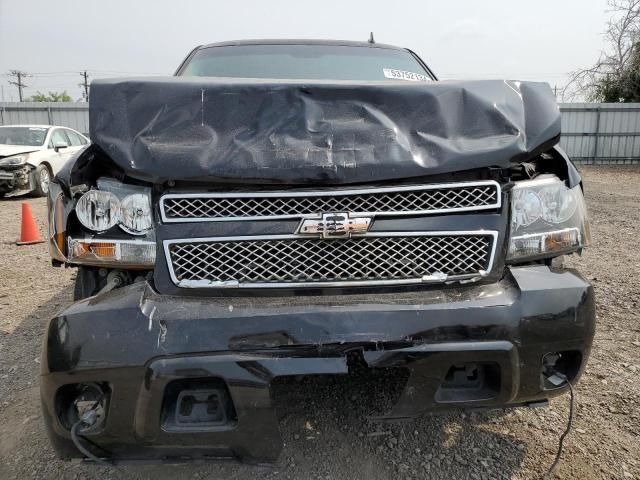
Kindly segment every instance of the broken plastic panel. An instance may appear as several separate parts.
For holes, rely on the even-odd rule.
[[[121,267],[126,266],[132,268],[146,268],[154,265],[156,256],[156,244],[152,241],[133,239],[129,240],[100,238],[85,238],[81,239],[69,237],[68,242],[69,249],[68,256],[69,261],[73,263]]]

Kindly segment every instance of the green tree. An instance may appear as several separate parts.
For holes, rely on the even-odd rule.
[[[604,35],[607,42],[607,47],[601,54],[597,62],[591,67],[572,72],[568,83],[561,94],[564,99],[573,99],[580,97],[597,102],[640,102],[640,0],[609,0],[610,11],[612,15]]]
[[[51,92],[51,91],[46,94],[44,94],[38,91],[37,93],[30,98],[30,101],[35,102],[71,102],[72,100],[70,96],[68,95],[66,91],[60,92]]]

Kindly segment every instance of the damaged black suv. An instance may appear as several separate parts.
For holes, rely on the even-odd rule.
[[[282,447],[269,388],[277,377],[348,373],[353,354],[368,370],[396,369],[408,375],[403,392],[386,419],[408,419],[428,411],[452,408],[495,408],[538,405],[565,391],[582,373],[595,331],[593,288],[577,272],[563,267],[563,255],[579,252],[591,241],[580,175],[559,146],[560,114],[548,84],[516,81],[442,81],[410,50],[372,43],[293,41],[251,41],[207,45],[193,49],[173,77],[96,80],[91,86],[90,127],[92,143],[69,161],[49,188],[50,247],[54,265],[77,266],[76,302],[49,321],[42,360],[41,395],[50,438],[60,458],[179,461],[232,456],[251,462],[275,461]]]

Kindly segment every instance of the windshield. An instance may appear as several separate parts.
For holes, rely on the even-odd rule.
[[[188,61],[178,74],[182,76],[203,76],[249,78],[300,79],[431,81],[431,77],[414,55],[407,51],[387,48],[365,47],[333,45],[239,45],[222,47],[208,47],[198,50]]]
[[[43,127],[0,127],[0,144],[22,146],[42,146],[44,143],[48,129]]]

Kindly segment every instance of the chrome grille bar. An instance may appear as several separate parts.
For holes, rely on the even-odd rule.
[[[163,222],[191,222],[302,218],[311,218],[322,212],[349,212],[354,215],[372,216],[431,214],[448,213],[495,209],[501,206],[501,187],[496,181],[479,181],[455,183],[372,188],[243,192],[166,194],[159,199]]]
[[[497,231],[475,231],[470,232],[415,232],[369,233],[339,240],[328,240],[290,235],[197,238],[196,239],[164,240],[164,248],[172,279],[177,286],[187,288],[261,288],[343,286],[437,283],[448,281],[483,277],[491,271],[497,243]]]

